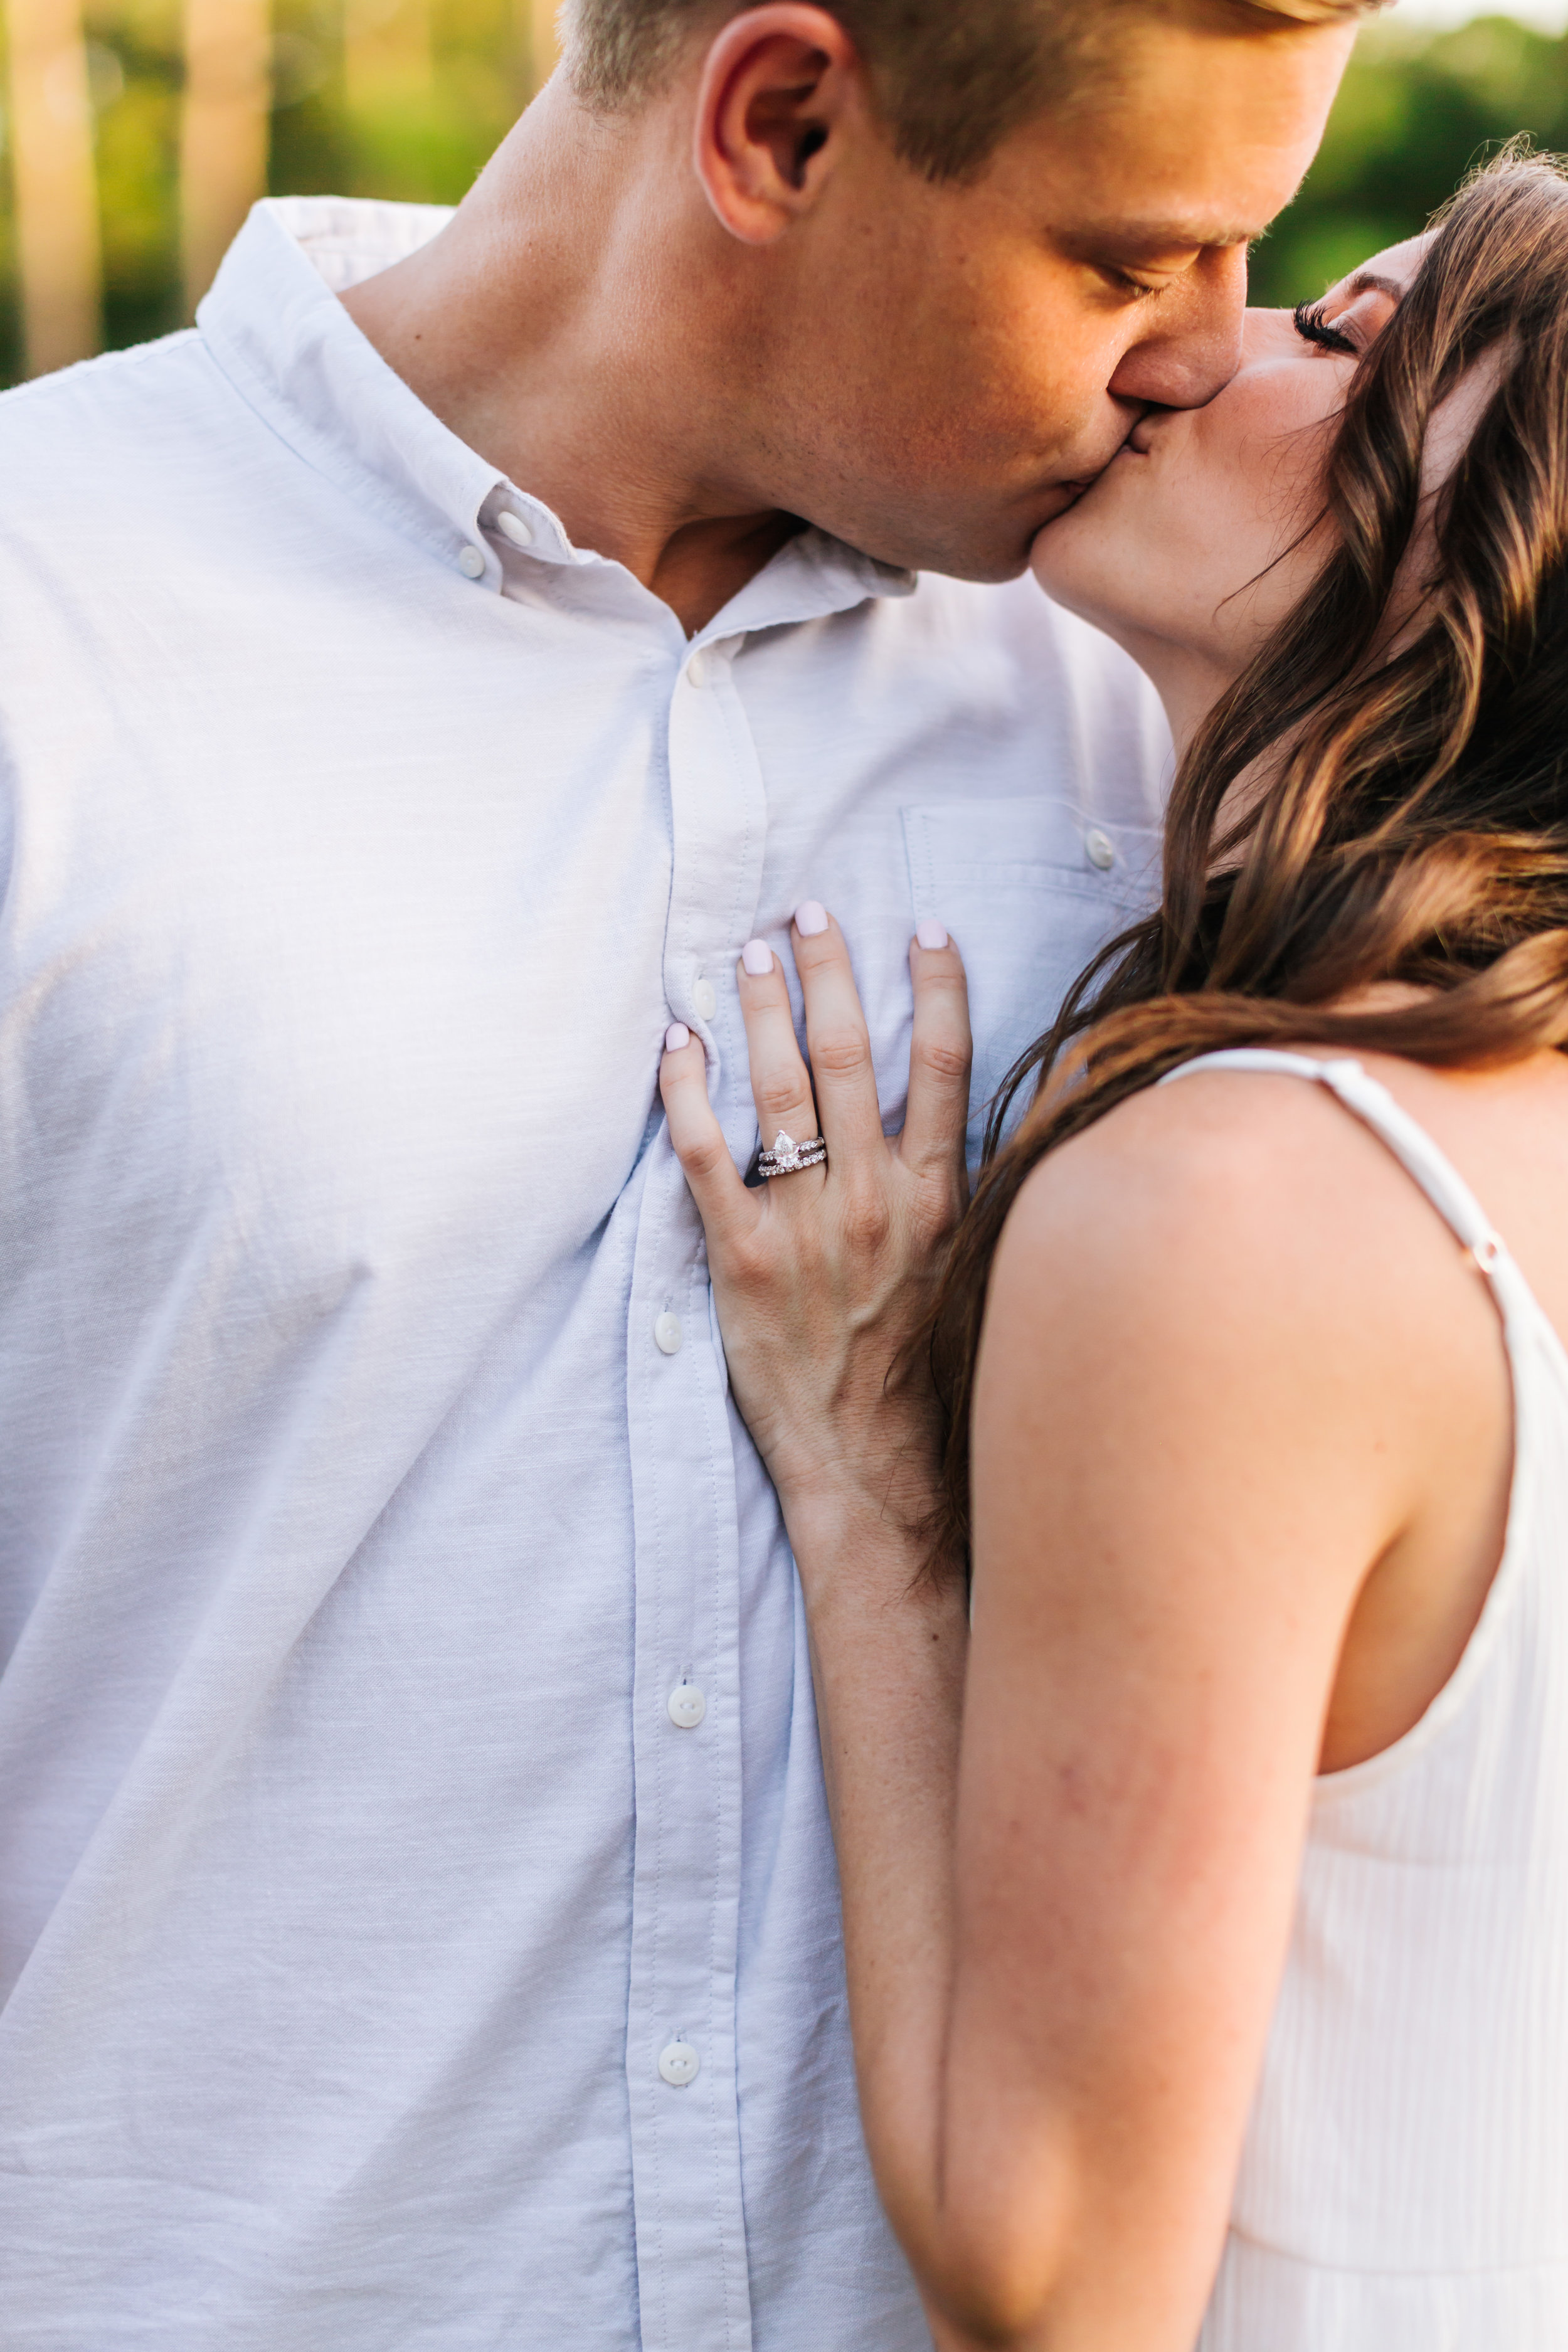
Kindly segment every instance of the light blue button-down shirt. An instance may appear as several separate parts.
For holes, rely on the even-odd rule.
[[[938,915],[969,959],[985,1088],[1146,887],[1164,731],[1123,658],[1037,591],[910,581],[806,531],[688,646],[668,609],[451,436],[381,362],[331,292],[412,248],[442,217],[416,208],[298,202],[258,208],[191,333],[22,389],[0,403],[0,2305],[8,2352],[914,2352],[924,2324],[875,2200],[857,2122],[836,1895],[798,1593],[773,1500],[728,1398],[696,1221],[658,1113],[656,1060],[672,1016],[697,1030],[736,1158],[754,1146],[733,961],[809,893],[834,907],[855,950],[890,1118],[903,1092],[910,928]]]

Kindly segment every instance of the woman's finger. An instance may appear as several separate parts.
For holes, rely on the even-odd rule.
[[[846,944],[838,926],[817,901],[805,901],[796,911],[794,924],[795,961],[803,987],[812,1076],[831,1162],[846,1176],[861,1155],[874,1151],[879,1165],[885,1148],[870,1042]]]
[[[763,941],[752,940],[742,951],[738,983],[748,1043],[752,1086],[763,1145],[770,1150],[781,1130],[797,1143],[815,1139],[819,1131],[811,1080],[795,1035],[793,1013],[783,966]]]
[[[672,1146],[679,1160],[709,1238],[710,1253],[752,1229],[758,1213],[755,1202],[741,1177],[708,1097],[705,1055],[701,1045],[680,1023],[668,1029],[658,1080]]]
[[[972,1048],[965,974],[961,956],[941,924],[921,922],[910,950],[914,1006],[908,1108],[899,1152],[905,1164],[919,1171],[936,1165],[950,1167],[961,1153],[968,1118]]]

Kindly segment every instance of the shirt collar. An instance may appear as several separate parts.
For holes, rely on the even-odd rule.
[[[338,294],[418,248],[452,216],[447,208],[337,198],[267,199],[254,206],[197,312],[196,324],[216,365],[236,390],[299,456],[352,499],[450,567],[475,547],[486,559],[482,584],[499,593],[504,578],[501,558],[485,534],[503,506],[524,517],[533,535],[527,560],[546,565],[596,566],[631,577],[595,552],[574,548],[555,514],[452,434],[385,363],[338,300]],[[819,617],[879,596],[909,594],[915,576],[879,562],[810,527],[784,545],[701,634],[704,640]]]

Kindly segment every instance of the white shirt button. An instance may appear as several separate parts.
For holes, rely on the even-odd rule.
[[[697,2050],[689,2042],[682,2041],[670,2042],[660,2053],[658,2061],[658,2071],[663,2080],[671,2086],[685,2087],[694,2079],[699,2071],[700,2062]]]
[[[673,1724],[681,1728],[694,1728],[703,1721],[706,1712],[706,1697],[700,1687],[688,1681],[683,1681],[670,1693],[668,1702],[668,1713]]]
[[[692,992],[692,1003],[698,1017],[705,1021],[712,1019],[717,1010],[717,995],[713,984],[707,978],[700,978],[695,982]]]
[[[464,546],[458,559],[458,565],[460,572],[470,580],[476,580],[483,576],[486,567],[486,562],[483,553],[474,545]]]
[[[689,682],[695,687],[700,687],[708,683],[712,675],[712,666],[711,657],[700,648],[690,655],[687,667],[687,675]]]
[[[666,1356],[672,1356],[680,1350],[683,1338],[682,1326],[678,1316],[668,1310],[659,1315],[654,1322],[653,1334],[657,1346]]]
[[[502,509],[496,517],[496,530],[517,548],[528,548],[533,543],[534,530],[521,517],[508,509]]]
[[[1110,836],[1100,827],[1090,827],[1085,835],[1085,845],[1088,856],[1092,865],[1101,871],[1109,870],[1115,864],[1116,853],[1114,845]]]

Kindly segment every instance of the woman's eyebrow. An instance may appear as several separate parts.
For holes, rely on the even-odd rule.
[[[1358,271],[1346,281],[1346,290],[1352,296],[1370,290],[1383,291],[1397,301],[1403,299],[1406,288],[1405,283],[1389,276],[1374,272]]]

